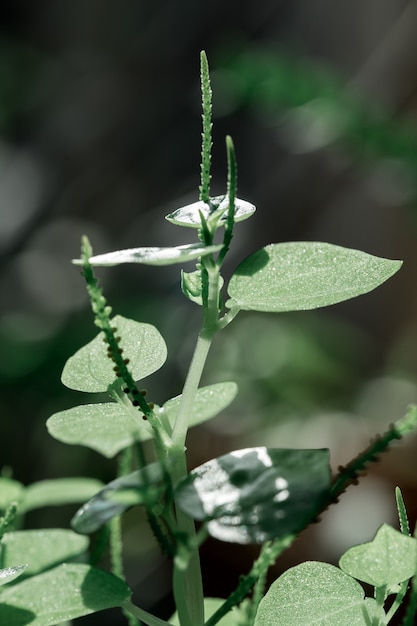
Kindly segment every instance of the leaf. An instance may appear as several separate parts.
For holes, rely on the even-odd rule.
[[[79,536],[70,530],[60,529],[48,529],[44,530],[27,530],[5,533],[2,542],[2,566],[11,568],[17,563],[28,563],[27,568],[23,574],[30,576],[77,557],[87,550],[89,542],[87,538]]]
[[[319,242],[290,242],[269,245],[251,255],[240,264],[229,282],[228,291],[231,298],[226,304],[229,308],[236,307],[245,310],[254,310],[268,312],[277,312],[313,309],[337,303],[371,291],[389,278],[400,269],[402,262],[397,260],[390,260],[372,256],[361,251]]]
[[[47,420],[47,427],[50,434],[58,440],[68,444],[87,446],[110,458],[136,441],[147,441],[153,437],[152,429],[146,421],[141,421],[139,412],[134,408],[135,415],[134,419],[128,408],[114,402],[82,405],[56,413]],[[220,412],[232,402],[237,392],[237,385],[232,382],[226,382],[203,387],[197,391],[192,417],[191,426],[204,422]],[[155,408],[156,415],[162,419],[166,416],[168,421],[168,428],[171,434],[177,412],[179,407],[181,396],[177,397],[167,401],[162,408]]]
[[[22,575],[22,573],[27,569],[27,564],[19,564],[21,565],[16,565],[9,567],[5,567],[2,569],[0,569],[0,586],[11,582],[17,578]],[[1,604],[0,606],[0,617],[1,615]]]
[[[227,211],[229,204],[228,195],[223,195],[210,198],[211,206],[207,203],[200,201],[187,205],[176,210],[172,213],[166,216],[166,219],[173,224],[193,228],[201,228],[201,223],[200,212],[207,221],[211,216],[215,218],[217,212],[223,213],[218,223],[223,226],[227,223]],[[236,198],[235,201],[235,222],[243,221],[251,216],[255,212],[256,208],[254,205],[246,201]]]
[[[130,596],[131,592],[124,582],[110,573],[82,564],[63,564],[49,571],[16,584],[2,591],[0,609],[0,623],[9,626],[49,626],[109,608],[117,607]]]
[[[158,486],[162,480],[162,470],[159,463],[153,463],[140,470],[114,480],[109,483],[78,510],[71,522],[72,527],[77,533],[88,534],[94,532],[110,520],[134,505],[143,503],[145,499],[152,499],[156,501],[160,493]]]
[[[135,381],[140,380],[158,370],[165,362],[167,355],[167,350],[165,342],[157,329],[152,325],[138,322],[119,316],[115,316],[112,321],[112,325],[117,329],[117,333],[121,338],[121,347],[124,351],[124,357],[129,359],[129,368]],[[79,350],[67,361],[62,374],[62,383],[72,389],[87,392],[102,392],[107,390],[108,386],[114,382],[116,378],[113,368],[114,364],[107,355],[106,344],[103,340],[104,335],[101,331],[95,338]]]
[[[38,508],[46,506],[53,506],[76,503],[82,502],[89,498],[102,487],[102,483],[95,479],[79,477],[75,478],[54,479],[35,482],[26,488],[21,505],[21,511],[26,512]]]
[[[258,447],[234,451],[204,464],[195,469],[177,485],[175,498],[180,508],[194,519],[208,522],[207,528],[210,534],[220,540],[244,544],[252,542],[259,543],[299,531],[314,517],[328,490],[330,482],[329,450],[298,450]]]
[[[239,608],[235,607],[233,609],[218,622],[217,621],[218,626],[239,626],[243,623],[244,616],[243,612]],[[225,600],[220,598],[204,598],[204,613],[206,621],[224,604]],[[170,619],[169,621],[172,626],[180,626],[177,612]]]
[[[236,383],[232,382],[222,382],[200,388],[196,394],[193,407],[190,426],[194,426],[202,423],[210,419],[225,409],[233,401],[237,394],[238,388]],[[179,409],[182,396],[180,395],[167,401],[161,409],[161,413],[167,415],[171,426],[173,426]]]
[[[307,561],[288,570],[274,582],[260,603],[255,620],[255,626],[368,626],[372,623],[371,619],[377,615],[383,618],[383,613],[378,608],[374,600],[364,600],[364,592],[360,584],[336,567],[330,564],[311,561]]]
[[[99,255],[92,256],[89,260],[90,264],[96,266],[113,266],[125,263],[136,263],[157,266],[163,266],[187,262],[218,251],[222,248],[222,244],[218,244],[209,246],[205,246],[200,243],[195,243],[172,247],[146,247],[121,250]],[[82,260],[76,258],[72,263],[80,265]]]
[[[189,273],[181,271],[181,287],[182,291],[187,298],[199,305],[202,306],[203,302],[202,295],[201,270],[197,270]],[[219,290],[223,287],[224,281],[223,277],[220,274],[219,279]]]
[[[5,511],[10,503],[14,501],[18,502],[21,498],[25,488],[24,485],[19,482],[9,478],[4,477],[0,477],[0,510]]]
[[[416,572],[417,554],[417,542],[415,538],[404,535],[387,524],[383,524],[378,530],[374,538],[371,542],[352,547],[340,558],[339,565],[343,571],[357,579],[370,584],[377,588],[385,586],[392,587],[414,576]]]
[[[145,421],[140,422],[140,413],[135,410],[138,420],[134,419],[126,407],[115,402],[82,405],[56,413],[49,418],[46,423],[49,433],[56,439],[62,442],[73,445],[77,444],[86,446],[110,458],[136,441],[143,441],[152,438],[150,427]]]

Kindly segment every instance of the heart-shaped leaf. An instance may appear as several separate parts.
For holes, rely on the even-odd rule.
[[[301,530],[316,515],[330,484],[329,453],[325,449],[306,450],[276,449],[260,447],[238,450],[210,461],[195,469],[177,485],[175,498],[178,504],[185,512],[195,519],[208,522],[208,533],[221,540],[243,544],[253,542],[262,543],[268,540]]]
[[[18,583],[2,591],[1,595],[0,616],[0,623],[9,626],[51,626],[105,609],[119,606],[131,595],[131,591],[123,581],[110,573],[82,564],[63,564],[53,569]]]
[[[228,290],[231,299],[226,304],[229,308],[233,306],[245,310],[253,310],[269,312],[277,312],[313,309],[337,303],[371,291],[384,282],[400,269],[402,262],[397,260],[390,260],[373,256],[360,251],[320,242],[289,242],[287,243],[271,244],[252,254],[241,263],[230,280]]]
[[[336,567],[326,563],[307,561],[286,571],[283,575],[274,582],[260,603],[255,621],[255,626],[368,626],[373,623],[383,623],[384,614],[373,599],[364,599],[364,592],[359,583]],[[372,622],[377,615],[381,618],[381,622]]]
[[[47,420],[47,427],[50,434],[56,439],[67,444],[77,445],[83,445],[93,449],[110,459],[125,448],[137,441],[143,441],[152,437],[152,431],[148,423],[140,420],[140,413],[135,410],[138,420],[133,418],[127,407],[115,402],[82,405],[56,413]]]
[[[232,382],[222,382],[200,388],[196,394],[192,412],[190,426],[194,426],[202,423],[210,419],[218,414],[231,404],[237,394],[238,388],[236,383]],[[172,427],[173,426],[180,406],[182,396],[180,395],[167,401],[161,409],[161,413],[167,416]]]
[[[33,483],[26,488],[19,510],[26,512],[38,508],[46,506],[53,506],[76,503],[82,502],[91,497],[102,487],[102,483],[95,479],[80,477],[74,478],[52,479]]]
[[[218,244],[209,246],[204,246],[200,243],[195,243],[172,247],[146,247],[121,250],[90,257],[89,261],[91,265],[98,266],[113,266],[125,263],[136,263],[156,266],[160,266],[184,263],[218,251],[222,248],[222,244]],[[76,259],[72,262],[79,265],[82,263],[80,259]]]
[[[121,337],[121,345],[124,357],[129,359],[129,368],[134,380],[140,380],[158,370],[165,362],[167,355],[167,350],[165,342],[157,329],[152,325],[138,322],[119,316],[115,316],[112,321],[112,325],[117,329],[117,335]],[[93,340],[79,350],[67,361],[62,374],[62,383],[72,389],[87,392],[102,392],[107,390],[108,386],[114,382],[116,378],[113,368],[114,364],[108,356],[103,332],[100,332]]]
[[[17,578],[22,575],[22,573],[27,569],[27,564],[19,564],[21,565],[16,565],[9,567],[7,567],[0,569],[0,586],[11,582]],[[1,616],[1,608],[0,610],[0,618]]]
[[[223,226],[227,223],[227,211],[229,204],[229,200],[227,195],[223,195],[214,197],[210,199],[210,204],[200,201],[187,205],[176,210],[172,213],[166,216],[167,220],[174,224],[186,227],[197,228],[201,228],[201,221],[200,212],[206,220],[213,216],[218,212],[223,213],[218,223]],[[248,218],[255,212],[256,208],[254,205],[246,201],[236,198],[235,203],[235,207],[234,222],[242,221]]]
[[[405,535],[384,523],[379,529],[371,542],[352,547],[342,556],[339,562],[341,569],[352,577],[377,587],[387,586],[392,588],[399,583],[409,579],[416,574],[417,562],[417,539]]]
[[[163,474],[161,467],[158,463],[153,463],[140,470],[114,480],[109,483],[77,511],[71,522],[73,528],[77,533],[88,534],[94,532],[114,517],[119,515],[132,506],[143,503],[146,498],[148,502],[152,499],[156,501],[160,493],[159,486],[162,480]]]
[[[5,533],[2,540],[2,566],[11,568],[17,563],[28,563],[24,575],[30,576],[77,557],[88,549],[88,539],[80,536],[69,530],[63,529],[47,529],[45,530],[27,530]]]
[[[68,444],[88,446],[110,459],[123,449],[137,441],[145,441],[153,438],[153,432],[148,422],[140,420],[140,413],[134,408],[135,418],[132,418],[132,414],[128,407],[114,402],[82,405],[56,413],[48,419],[47,426],[49,433],[58,440]],[[223,382],[200,388],[197,392],[193,408],[191,426],[199,424],[218,414],[232,402],[237,392],[237,385],[232,382]],[[156,416],[162,420],[170,435],[180,405],[181,395],[167,401],[162,408],[155,408]]]

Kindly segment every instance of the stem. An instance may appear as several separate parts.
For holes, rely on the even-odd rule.
[[[202,331],[198,337],[190,366],[183,389],[178,413],[175,421],[171,438],[172,440],[172,448],[179,451],[184,451],[185,442],[194,400],[212,341],[212,337],[206,335]]]

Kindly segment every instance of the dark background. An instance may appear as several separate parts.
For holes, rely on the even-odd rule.
[[[62,387],[59,376],[66,359],[95,334],[81,278],[69,259],[78,256],[80,236],[87,232],[97,253],[128,247],[193,242],[194,232],[172,226],[162,218],[173,209],[198,199],[200,140],[199,52],[206,49],[211,67],[214,98],[213,194],[225,191],[226,161],[223,136],[233,135],[239,165],[239,196],[257,205],[256,216],[238,226],[227,273],[248,253],[267,243],[291,240],[322,240],[405,261],[401,272],[376,292],[323,311],[279,316],[243,314],[214,344],[204,381],[237,380],[242,393],[229,411],[189,436],[190,463],[194,465],[234,448],[255,445],[331,447],[334,467],[356,455],[374,432],[382,432],[417,399],[416,255],[417,229],[417,136],[414,128],[417,110],[416,3],[399,0],[320,0],[237,2],[71,0],[26,2],[2,2],[0,16],[0,468],[24,483],[51,477],[91,475],[106,481],[112,479],[115,465],[86,448],[65,446],[49,438],[44,423],[52,413],[88,400]],[[395,523],[394,485],[401,485],[411,516],[415,516],[417,479],[416,440],[412,436],[391,452],[317,527],[306,532],[279,567],[284,567],[307,558],[337,560],[344,550],[357,541],[369,539],[383,521]],[[99,271],[107,294],[116,312],[155,324],[166,339],[171,354],[164,370],[145,383],[158,404],[179,393],[199,322],[199,309],[180,296],[178,270],[127,266]],[[128,576],[142,607],[156,605],[160,615],[168,617],[169,575],[147,538],[140,516],[133,512],[126,519]],[[210,541],[202,551],[207,595],[224,595],[236,585],[239,574],[247,571],[255,551]],[[28,520],[29,525],[68,525],[71,511],[43,511]]]

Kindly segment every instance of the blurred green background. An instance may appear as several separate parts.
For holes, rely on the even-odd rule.
[[[81,277],[69,259],[78,256],[80,236],[88,233],[96,254],[125,247],[188,243],[196,233],[167,224],[165,214],[198,198],[200,143],[199,51],[205,48],[211,65],[214,96],[213,194],[225,192],[225,134],[233,135],[239,165],[239,195],[259,207],[253,219],[238,225],[227,273],[247,254],[267,243],[291,240],[322,240],[405,261],[401,272],[376,292],[323,311],[278,316],[243,314],[216,340],[203,381],[237,380],[241,393],[229,411],[189,434],[190,463],[194,465],[232,449],[252,445],[331,448],[334,467],[346,462],[417,400],[416,248],[417,236],[417,61],[415,55],[417,8],[414,2],[394,0],[336,2],[329,0],[261,0],[257,3],[126,0],[18,1],[1,3],[0,21],[0,468],[24,483],[54,477],[91,475],[106,481],[112,479],[115,465],[87,449],[62,445],[48,437],[44,422],[54,412],[90,400],[61,386],[60,373],[67,357],[95,334]],[[180,392],[199,322],[200,309],[180,296],[178,269],[127,267],[100,270],[101,281],[116,312],[157,325],[171,352],[166,367],[146,383],[150,395],[159,404]],[[417,439],[412,437],[392,450],[322,523],[307,531],[280,564],[281,568],[307,558],[337,560],[344,549],[357,541],[370,539],[382,521],[395,522],[393,485],[400,484],[413,519],[417,512]],[[169,616],[169,571],[155,553],[139,514],[133,510],[126,519],[128,576],[139,604]],[[255,548],[240,549],[210,541],[202,551],[206,593],[220,596],[236,586],[238,575],[248,570]],[[30,526],[68,524],[72,510],[43,511],[27,520]],[[112,615],[82,619],[79,623],[124,623]]]

